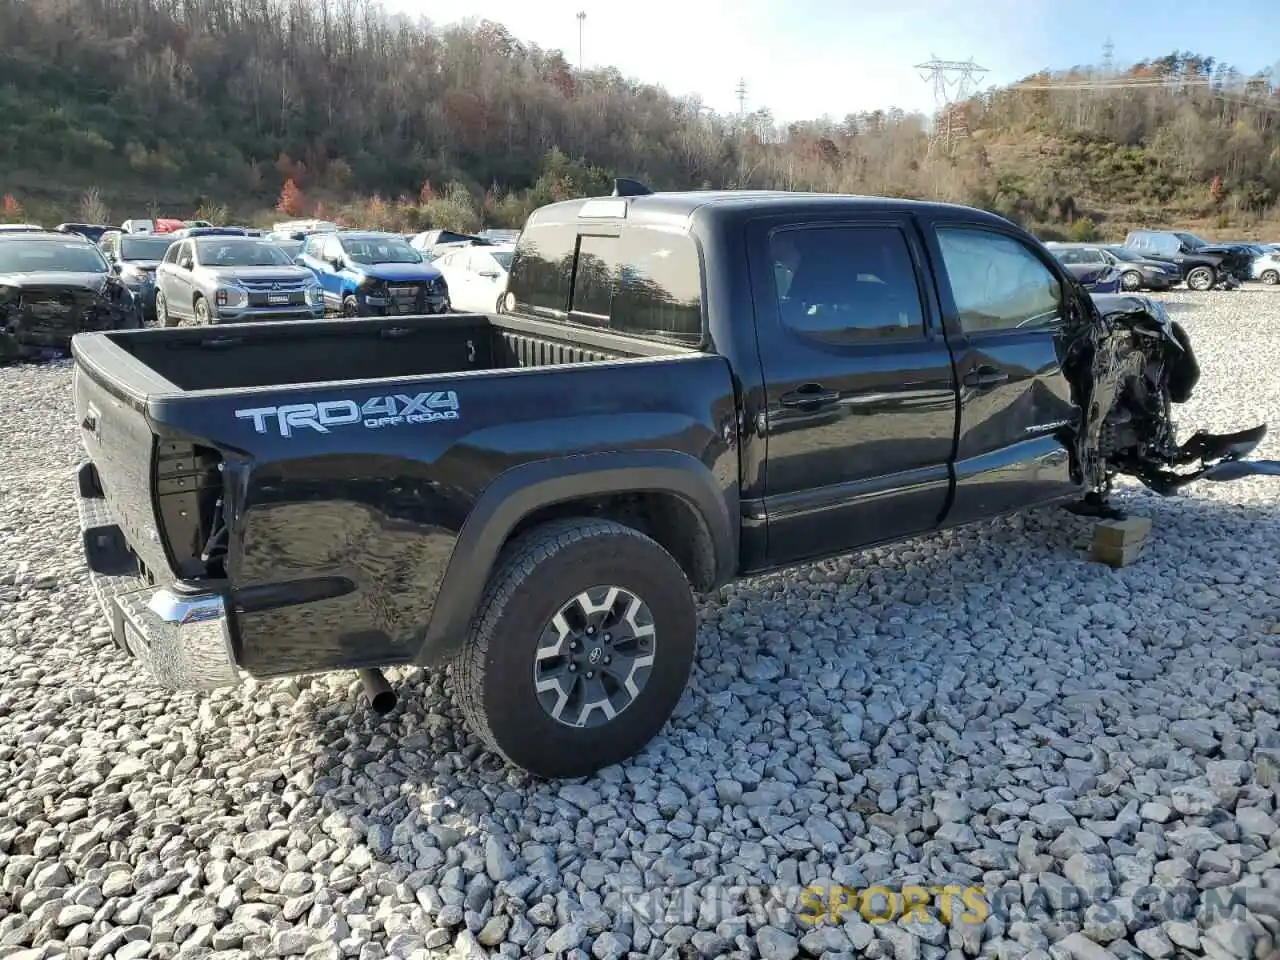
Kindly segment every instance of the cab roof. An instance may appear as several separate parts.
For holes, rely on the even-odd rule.
[[[769,190],[707,190],[695,191],[656,192],[637,195],[618,195],[561,201],[537,209],[528,217],[527,226],[569,222],[622,222],[641,225],[690,226],[695,219],[713,221],[740,220],[747,216],[806,213],[866,215],[885,214],[926,214],[941,219],[960,219],[1008,226],[1006,219],[979,209],[956,204],[898,198]]]

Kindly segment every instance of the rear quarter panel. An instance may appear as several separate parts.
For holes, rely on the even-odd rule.
[[[709,470],[727,498],[738,490],[733,393],[727,362],[718,356],[692,354],[678,357],[438,376],[416,380],[355,382],[185,396],[152,401],[149,410],[158,435],[197,437],[223,452],[232,519],[228,574],[241,665],[253,675],[270,676],[418,660],[444,575],[464,523],[486,488],[505,471],[530,462],[605,451],[668,450],[686,454]],[[237,411],[291,404],[367,403],[372,397],[454,392],[457,418],[371,427],[362,422],[329,425],[324,432],[300,425],[281,435],[278,416],[237,416]]]

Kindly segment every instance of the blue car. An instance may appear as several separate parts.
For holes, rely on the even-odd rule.
[[[297,262],[311,270],[322,287],[326,311],[348,317],[437,314],[450,311],[448,288],[440,271],[432,265],[400,235],[381,232],[344,230],[309,234]]]

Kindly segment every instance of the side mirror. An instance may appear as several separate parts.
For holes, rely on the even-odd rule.
[[[296,265],[305,267],[307,264],[303,255],[300,255],[293,258],[293,261]]]
[[[122,265],[117,261],[110,261],[110,267],[112,272],[118,275],[122,272]]]
[[[333,269],[338,270],[343,269],[344,261],[340,255],[336,257],[329,258],[329,262]]]
[[[184,258],[178,261],[178,264],[182,269],[189,270],[193,269],[193,261],[189,258]]]

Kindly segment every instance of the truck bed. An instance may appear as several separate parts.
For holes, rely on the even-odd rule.
[[[104,339],[119,350],[106,349],[101,341],[82,345],[80,353],[88,362],[119,366],[124,356],[134,378],[144,372],[149,393],[186,392],[424,376],[443,373],[585,363],[636,357],[688,353],[688,349],[575,329],[573,342],[560,338],[552,325],[508,317],[463,314],[458,315],[242,324],[214,327],[112,332]]]
[[[409,662],[421,656],[428,624],[453,623],[434,616],[438,591],[464,524],[488,510],[476,505],[502,475],[558,460],[557,482],[592,453],[649,466],[655,457],[699,467],[726,530],[737,490],[734,389],[727,362],[719,355],[527,319],[476,314],[161,329],[89,334],[74,339],[76,416],[89,460],[80,470],[79,487],[89,564],[117,635],[131,635],[122,622],[146,617],[141,600],[166,583],[219,594],[233,612],[236,665],[258,676]],[[645,476],[630,465],[626,477]]]

